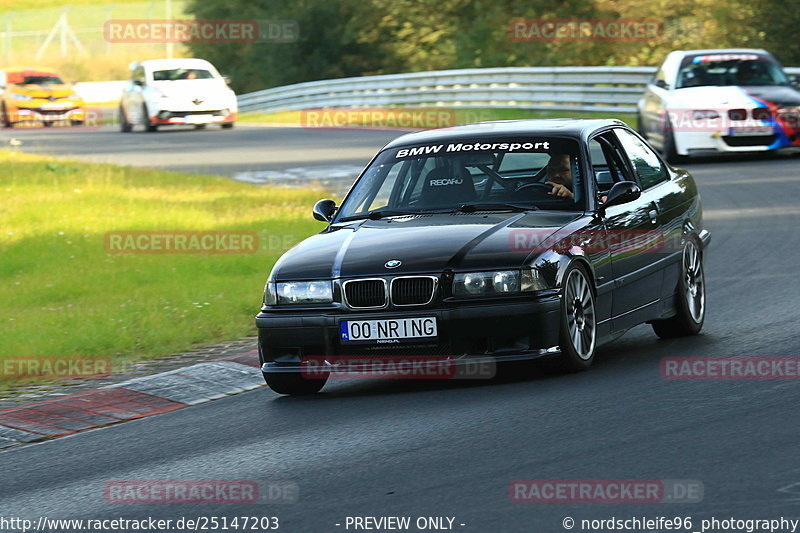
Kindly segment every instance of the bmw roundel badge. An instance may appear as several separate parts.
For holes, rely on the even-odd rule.
[[[399,267],[402,263],[400,260],[393,259],[386,262],[384,266],[388,269],[391,269]]]

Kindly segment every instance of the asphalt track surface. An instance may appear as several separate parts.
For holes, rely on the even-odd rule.
[[[800,356],[800,284],[797,280],[800,249],[800,158],[781,155],[707,160],[687,165],[699,184],[713,240],[704,260],[708,285],[706,325],[700,337],[660,341],[648,326],[639,326],[602,350],[591,372],[556,376],[533,369],[484,381],[456,382],[366,381],[330,381],[321,394],[311,397],[281,397],[265,388],[170,413],[0,452],[0,514],[6,517],[100,518],[278,516],[282,532],[354,531],[345,527],[347,516],[411,516],[453,516],[455,531],[563,532],[565,516],[578,521],[572,531],[582,531],[581,519],[692,517],[692,531],[700,531],[702,519],[800,518],[800,384],[796,381],[674,381],[661,378],[658,363],[666,356]],[[365,161],[396,132],[320,131],[245,128],[231,132],[205,131],[130,136],[132,145],[106,146],[122,134],[101,131],[64,139],[57,151],[135,158],[156,139],[166,167],[187,169],[218,156],[220,171],[249,163],[299,166],[311,158],[320,164]],[[284,480],[299,484],[297,504],[219,505],[118,505],[105,502],[102,488],[108,480]],[[704,485],[700,503],[518,503],[509,500],[508,485],[516,479],[579,479],[698,480]],[[44,149],[47,135],[30,131]],[[280,164],[263,154],[279,154]]]

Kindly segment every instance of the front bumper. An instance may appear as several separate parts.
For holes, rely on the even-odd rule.
[[[411,356],[417,360],[429,358],[431,362],[449,360],[465,363],[473,363],[484,359],[488,361],[533,359],[555,353],[558,343],[560,300],[557,294],[531,300],[508,302],[467,303],[445,307],[423,308],[366,312],[347,312],[341,309],[299,312],[264,310],[255,317],[259,335],[259,351],[263,373],[300,372],[309,361],[323,359],[327,356],[335,359],[350,356],[359,360],[384,357]],[[348,343],[340,339],[340,323],[344,320],[376,320],[436,316],[438,335],[435,339],[412,339],[393,344]]]
[[[191,125],[221,123],[232,123],[236,121],[237,117],[237,113],[226,110],[216,109],[218,110],[194,111],[177,111],[161,110],[155,117],[151,119],[151,123],[161,125],[168,125],[172,124],[179,125]]]
[[[39,107],[18,107],[14,117],[14,122],[24,122],[28,121],[45,122],[55,122],[68,120],[73,121],[85,121],[85,112],[83,108],[79,107],[69,107],[46,109]]]

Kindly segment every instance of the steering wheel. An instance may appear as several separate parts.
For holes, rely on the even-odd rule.
[[[545,183],[535,182],[533,183],[529,183],[521,186],[514,191],[515,194],[519,192],[528,189],[532,190],[537,189],[544,191],[546,193],[551,193],[553,186]]]

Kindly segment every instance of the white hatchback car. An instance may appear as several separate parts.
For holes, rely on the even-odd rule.
[[[207,124],[218,123],[224,128],[233,128],[238,111],[236,94],[228,87],[228,80],[219,73],[211,63],[202,59],[160,59],[131,63],[131,78],[124,87],[119,107],[119,117],[121,132],[131,132],[135,126],[141,126],[144,131],[156,131],[161,125],[193,125],[198,129],[204,128]]]
[[[670,162],[677,162],[690,155],[702,155],[706,153],[764,151],[800,146],[800,93],[795,87],[797,80],[786,75],[781,66],[769,52],[759,49],[701,50],[674,51],[669,54],[645,89],[643,97],[638,103],[639,133],[663,153]]]

